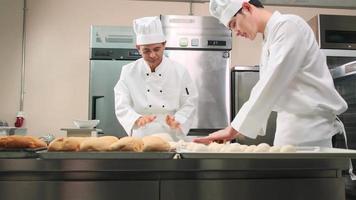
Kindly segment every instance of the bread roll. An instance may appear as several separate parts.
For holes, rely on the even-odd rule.
[[[14,135],[10,136],[0,137],[0,147],[3,148],[14,148],[18,149],[25,148],[36,148],[47,147],[47,144],[43,141],[35,137],[31,136],[24,136]]]
[[[58,138],[54,140],[50,143],[48,147],[48,151],[79,151],[80,147],[80,144],[87,139],[89,139],[86,137],[69,137],[65,138]]]
[[[84,141],[80,144],[80,151],[109,151],[110,149],[110,145],[119,140],[118,139],[118,138],[114,136],[104,136],[100,137],[93,137]]]
[[[153,136],[146,136],[142,138],[142,139],[144,143],[143,151],[147,152],[154,151],[163,151],[165,152],[170,150],[170,146],[168,142],[159,137]]]
[[[144,144],[141,138],[133,137],[124,137],[115,142],[110,145],[110,150],[113,151],[129,151],[138,152],[142,152]]]

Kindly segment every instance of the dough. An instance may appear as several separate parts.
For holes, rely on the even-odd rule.
[[[156,151],[161,151],[165,152],[169,151],[171,147],[170,146],[168,142],[159,137],[155,136],[146,136],[142,138],[142,139],[144,143],[143,151],[147,152]]]
[[[209,152],[221,152],[219,151],[223,148],[224,144],[221,144],[213,142],[214,143],[210,143],[208,146]]]
[[[208,146],[204,145],[205,144],[200,144],[196,143],[193,147],[192,151],[195,152],[209,152],[209,150]]]
[[[92,137],[84,141],[80,144],[80,151],[109,151],[110,149],[110,145],[119,140],[118,139],[118,138],[114,136],[104,136],[100,137]]]
[[[256,149],[256,145],[249,145],[244,151],[244,152],[249,153],[255,152],[253,151]]]
[[[283,153],[292,153],[296,152],[296,147],[292,145],[285,145],[281,147],[280,152]]]
[[[240,145],[240,147],[239,147],[241,151],[242,152],[243,152],[247,149],[248,145]]]
[[[262,153],[269,152],[270,147],[269,145],[265,143],[262,143],[258,145],[257,146],[254,150],[254,152],[258,153]]]
[[[124,137],[115,142],[110,145],[110,150],[113,151],[129,151],[138,152],[142,152],[144,144],[141,138],[133,137]]]
[[[270,153],[279,153],[281,148],[282,147],[276,146],[272,146],[269,150]]]

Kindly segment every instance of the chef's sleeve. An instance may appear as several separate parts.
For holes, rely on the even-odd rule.
[[[125,130],[128,135],[130,136],[135,122],[141,115],[134,111],[132,107],[133,103],[127,86],[124,79],[124,71],[122,71],[120,79],[114,88],[115,98],[115,113],[118,120]]]
[[[189,74],[187,70],[183,75],[183,79],[181,83],[182,83],[180,90],[180,107],[174,115],[176,120],[180,123],[183,134],[187,135],[193,122],[196,110],[198,98],[198,93],[196,87]]]
[[[244,135],[251,138],[255,138],[259,135],[265,135],[265,128],[270,114],[279,97],[281,96],[298,72],[302,68],[306,53],[306,49],[308,45],[305,38],[303,38],[302,31],[298,29],[298,25],[290,22],[285,23],[281,23],[270,32],[272,37],[267,50],[269,54],[269,58],[264,69],[263,75],[254,87],[251,92],[249,100],[243,105],[231,124],[232,127]]]

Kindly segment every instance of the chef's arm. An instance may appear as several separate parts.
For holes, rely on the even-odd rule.
[[[179,122],[181,130],[185,135],[188,134],[190,128],[192,124],[193,120],[196,110],[198,98],[198,93],[196,87],[191,78],[188,72],[186,71],[183,77],[182,85],[180,96],[180,107],[178,111],[174,114],[175,120]]]
[[[251,92],[250,98],[242,107],[231,124],[234,129],[246,136],[252,138],[256,138],[258,134],[263,135],[265,134],[265,127],[269,116],[274,106],[280,97],[287,88],[300,69],[301,71],[305,59],[306,49],[308,45],[302,35],[296,33],[300,32],[296,24],[284,23],[273,32],[271,44],[268,50],[270,55],[266,66],[263,66],[264,70],[263,74],[260,79]]]
[[[142,116],[133,110],[132,106],[133,104],[130,95],[129,90],[126,85],[124,81],[125,80],[120,79],[114,89],[115,95],[115,113],[118,120],[125,130],[128,135],[131,135],[136,120]]]

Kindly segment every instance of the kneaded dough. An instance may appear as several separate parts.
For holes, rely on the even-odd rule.
[[[115,142],[110,145],[110,150],[113,151],[127,151],[138,152],[142,152],[144,144],[141,138],[127,136],[127,137],[120,138],[119,140]]]
[[[281,147],[280,152],[283,153],[292,153],[296,152],[296,147],[292,145],[285,145]]]

